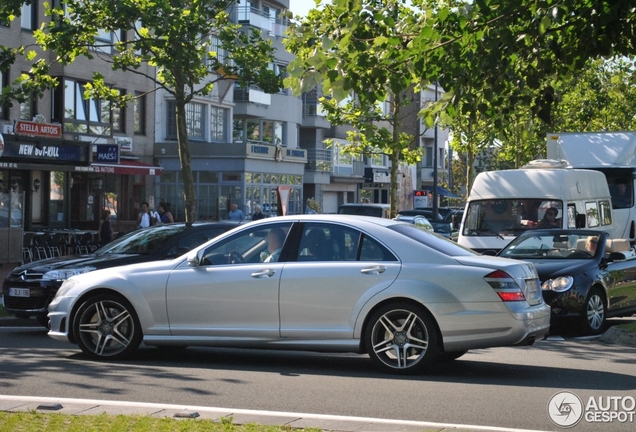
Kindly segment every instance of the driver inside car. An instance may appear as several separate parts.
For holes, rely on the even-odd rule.
[[[265,258],[263,262],[277,262],[281,252],[285,237],[285,232],[280,228],[273,228],[268,232],[267,237],[267,245],[269,256]]]

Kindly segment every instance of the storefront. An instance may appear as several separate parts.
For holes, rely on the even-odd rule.
[[[4,135],[0,149],[0,178],[1,192],[12,197],[14,226],[20,225],[26,231],[63,228],[94,229],[98,227],[100,210],[111,209],[114,230],[128,231],[134,228],[140,201],[145,201],[146,183],[147,176],[161,175],[161,168],[144,163],[135,159],[125,159],[119,156],[119,149],[117,144],[98,145],[82,141]],[[22,214],[20,223],[16,219],[18,214]]]

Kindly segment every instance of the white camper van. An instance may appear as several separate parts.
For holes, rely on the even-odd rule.
[[[548,158],[566,160],[570,167],[598,170],[605,175],[612,198],[614,221],[618,230],[617,237],[629,239],[631,243],[636,242],[636,202],[634,198],[636,179],[636,132],[599,132],[595,133],[548,133],[547,138],[547,152]]]
[[[457,242],[479,252],[500,250],[522,232],[532,229],[543,228],[599,228],[610,232],[610,236],[614,237],[615,227],[613,223],[610,193],[604,175],[598,171],[563,168],[564,165],[554,161],[535,161],[522,169],[482,172],[476,178],[469,195]]]

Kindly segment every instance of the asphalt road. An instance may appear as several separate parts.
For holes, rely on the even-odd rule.
[[[268,351],[191,348],[174,352],[143,347],[133,359],[119,362],[99,362],[88,360],[75,346],[53,342],[40,327],[6,327],[0,327],[0,393],[7,395],[40,396],[115,400],[340,415],[543,430],[562,430],[553,424],[548,416],[548,402],[555,393],[565,390],[573,392],[586,402],[591,397],[636,398],[636,348],[605,344],[599,341],[567,338],[537,342],[534,346],[477,350],[450,364],[436,366],[423,376],[404,377],[385,374],[374,368],[366,356]],[[635,422],[592,423],[584,420],[572,430],[579,431],[634,431]]]

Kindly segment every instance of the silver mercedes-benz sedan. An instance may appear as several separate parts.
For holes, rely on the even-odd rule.
[[[344,215],[301,215],[269,218],[241,225],[174,260],[115,267],[72,277],[64,282],[49,307],[50,337],[77,344],[85,354],[101,359],[118,359],[127,356],[142,343],[151,346],[210,346],[367,353],[373,362],[390,372],[407,373],[421,372],[436,359],[452,360],[472,349],[500,346],[529,345],[549,331],[550,308],[543,302],[536,269],[532,264],[498,257],[481,256],[413,224],[379,218]]]

